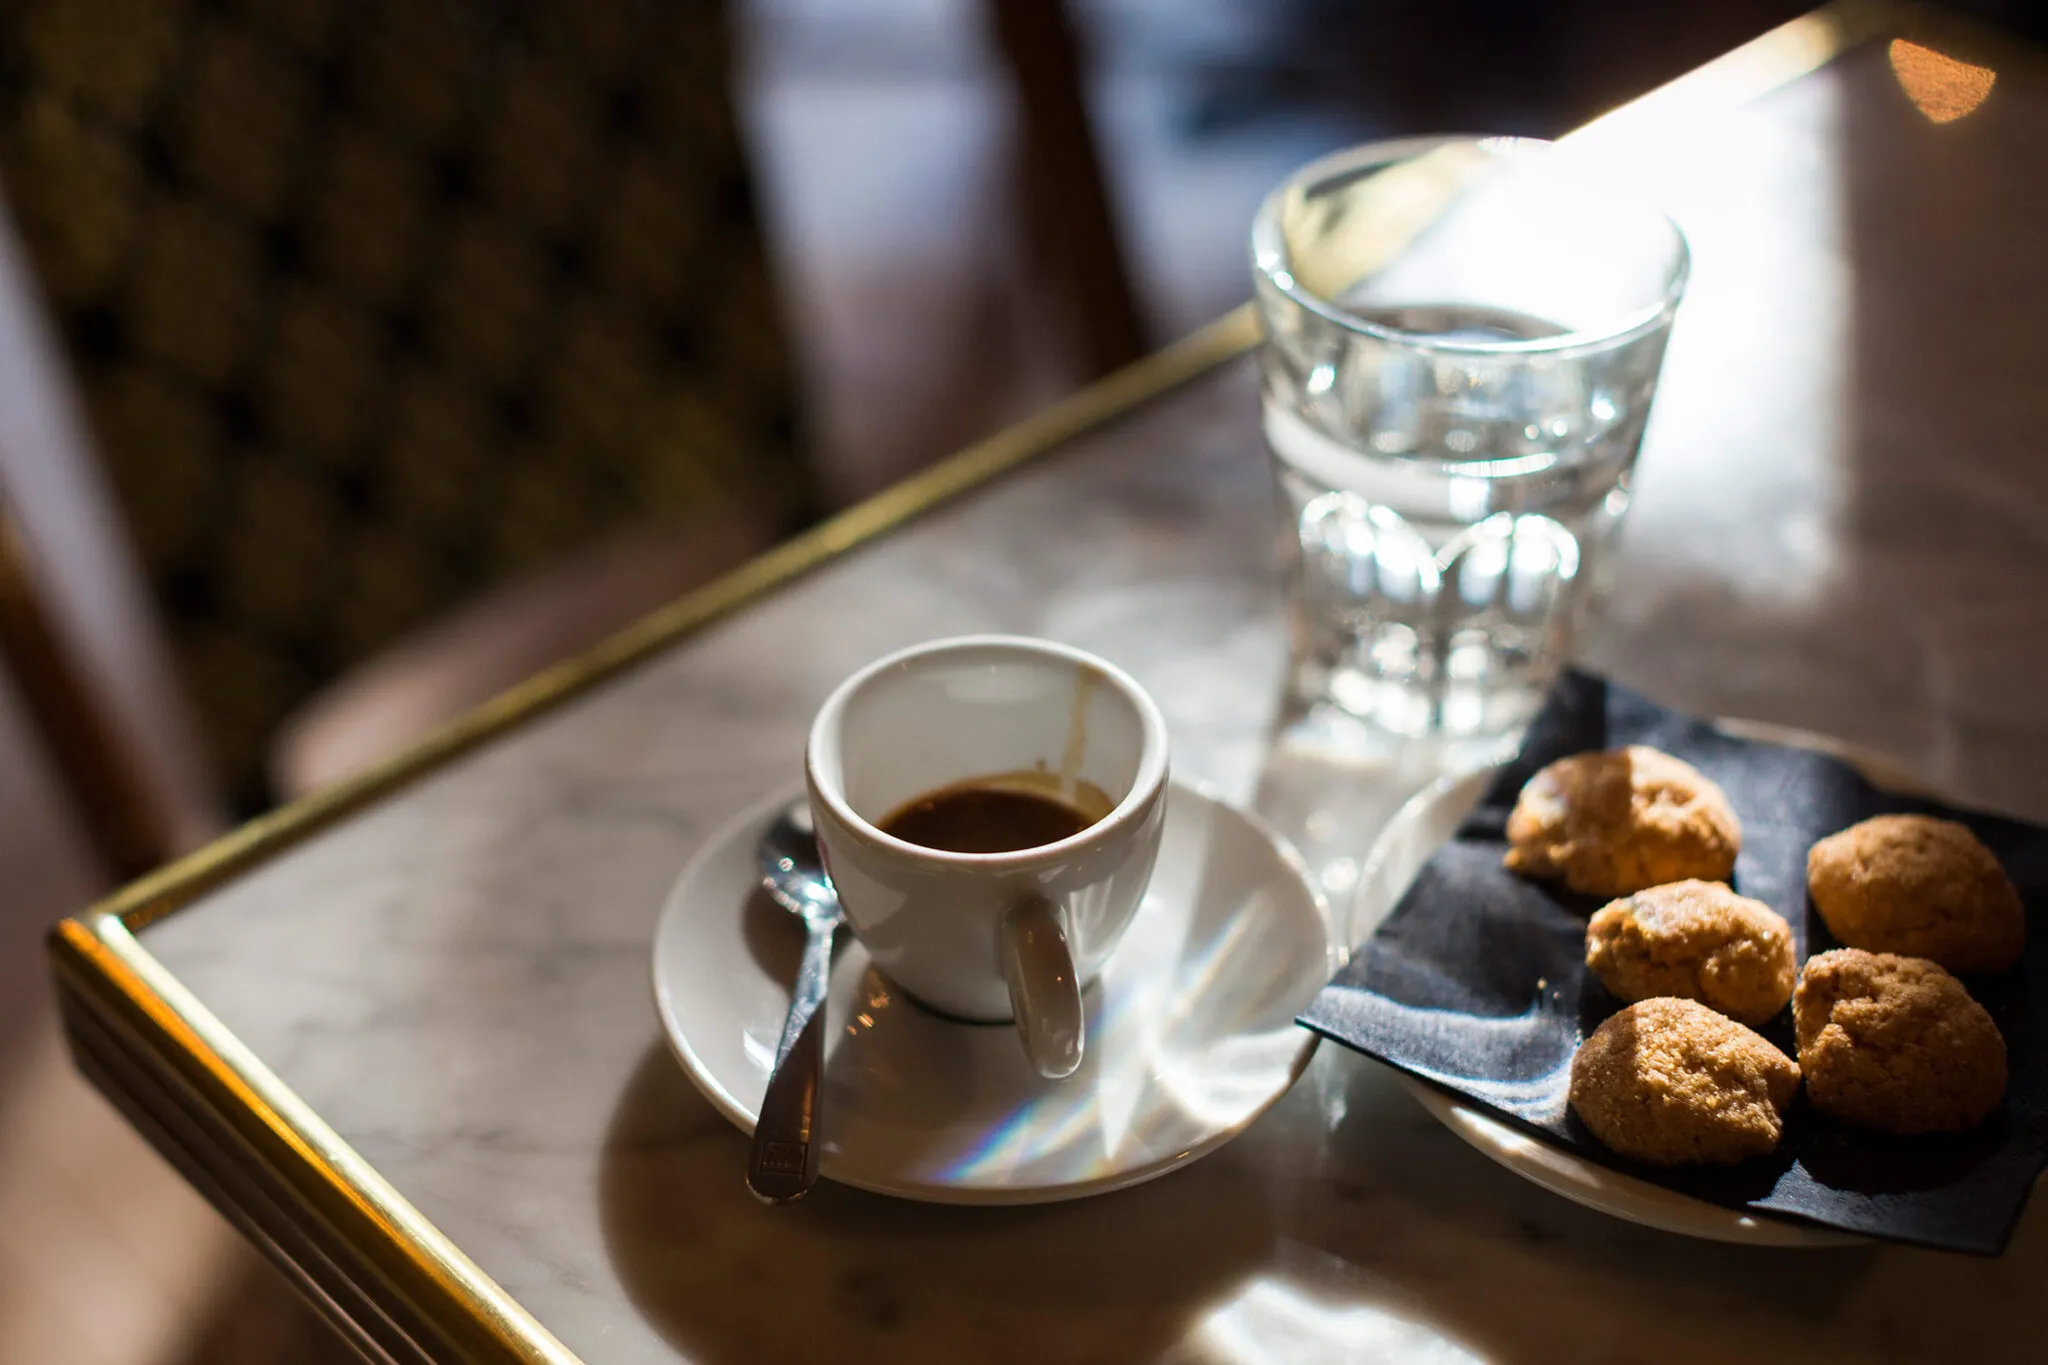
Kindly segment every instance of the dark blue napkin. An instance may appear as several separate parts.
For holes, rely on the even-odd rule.
[[[1777,1153],[1730,1168],[1655,1168],[1617,1157],[1592,1138],[1566,1106],[1570,1060],[1583,1038],[1619,1006],[1583,966],[1584,924],[1598,902],[1510,875],[1501,868],[1506,818],[1522,785],[1540,766],[1570,753],[1642,742],[1684,759],[1723,787],[1743,825],[1735,888],[1774,907],[1791,924],[1800,958],[1838,945],[1806,904],[1805,853],[1816,840],[1870,816],[1888,812],[1924,812],[1964,822],[1998,855],[2031,911],[2048,903],[2048,830],[1879,792],[1845,764],[1815,752],[1737,739],[1596,677],[1571,672],[1560,681],[1513,762],[1503,768],[1450,843],[1436,853],[1377,931],[1300,1017],[1305,1027],[1458,1095],[1585,1158],[1719,1205],[1925,1246],[1981,1254],[2001,1252],[2048,1157],[2048,1007],[2029,1003],[2048,1000],[2048,926],[2032,921],[2023,961],[2008,973],[1963,979],[2005,1034],[2011,1080],[2004,1108],[1979,1129],[1964,1134],[1895,1139],[1838,1125],[1796,1101]],[[1789,1008],[1759,1031],[1794,1056]]]

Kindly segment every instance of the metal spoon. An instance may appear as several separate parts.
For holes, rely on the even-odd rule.
[[[757,849],[762,887],[777,904],[805,922],[808,938],[776,1056],[754,1132],[747,1172],[748,1187],[765,1202],[782,1203],[801,1198],[817,1180],[821,1147],[819,1119],[825,1031],[824,1001],[828,990],[834,935],[844,916],[820,859],[807,805],[801,798],[782,811],[764,834]]]

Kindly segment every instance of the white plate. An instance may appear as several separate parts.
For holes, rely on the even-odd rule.
[[[1753,1216],[1691,1198],[1584,1160],[1565,1150],[1527,1135],[1470,1104],[1402,1073],[1401,1082],[1430,1113],[1471,1145],[1524,1178],[1580,1204],[1632,1222],[1687,1236],[1764,1246],[1831,1247],[1862,1243],[1862,1237],[1785,1220]],[[1447,841],[1493,780],[1492,770],[1443,779],[1410,800],[1392,819],[1367,857],[1354,904],[1350,941],[1361,943],[1390,911],[1432,853]],[[1924,790],[1893,762],[1809,733],[1751,722],[1722,722],[1722,729],[1753,741],[1822,750],[1859,768],[1872,782],[1892,790]]]
[[[1141,908],[1100,979],[1087,993],[1088,1033],[1083,1067],[1064,1082],[1043,1080],[1027,1066],[1012,1027],[965,1024],[928,1014],[871,970],[866,951],[842,932],[828,1000],[828,1058],[821,1106],[824,1177],[877,1192],[936,1202],[994,1204],[1046,1202],[1106,1192],[1154,1178],[1220,1147],[1284,1094],[1313,1054],[1316,1039],[1293,1020],[1342,962],[1326,908],[1294,851],[1261,823],[1201,789],[1174,783],[1156,872]],[[740,1128],[751,1133],[782,1025],[801,942],[800,927],[756,890],[755,844],[773,814],[800,793],[793,790],[735,820],[691,860],[667,900],[654,941],[653,978],[657,1008],[668,1042],[699,1089]]]

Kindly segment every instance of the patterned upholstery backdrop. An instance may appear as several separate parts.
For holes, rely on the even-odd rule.
[[[312,689],[441,609],[628,523],[703,516],[741,499],[784,528],[810,515],[813,494],[795,439],[792,382],[730,101],[722,8],[705,0],[8,0],[0,5],[0,180],[65,339],[97,439],[223,778],[245,807],[260,799],[262,755],[276,722]]]

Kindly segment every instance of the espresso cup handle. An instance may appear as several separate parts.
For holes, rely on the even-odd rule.
[[[1078,978],[1061,913],[1052,902],[1034,895],[1006,911],[998,930],[999,955],[1017,1027],[1027,1058],[1042,1076],[1057,1079],[1071,1075],[1079,1066],[1083,1052],[1085,1021]]]

